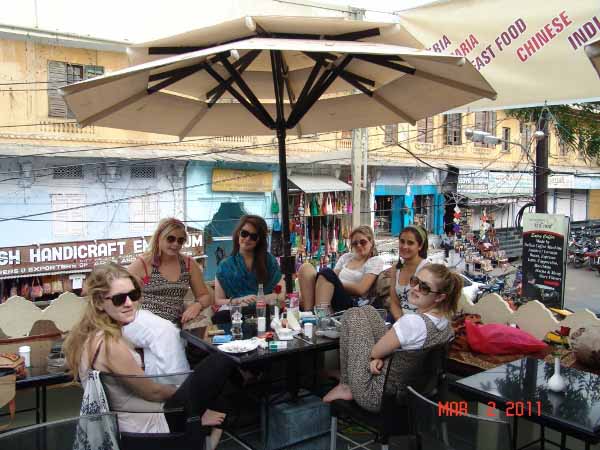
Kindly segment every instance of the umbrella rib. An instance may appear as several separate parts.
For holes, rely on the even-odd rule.
[[[96,122],[113,113],[118,111],[131,104],[136,102],[145,97],[148,96],[147,89],[145,89],[133,95],[96,113],[86,118],[79,121],[80,127],[85,127]]]
[[[268,117],[270,122],[274,122],[272,118],[251,89],[243,79],[237,71],[229,62],[226,58],[219,55],[219,58],[221,62],[226,69],[234,79],[235,82],[246,96],[249,101],[264,117]]]
[[[296,125],[320,97],[335,80],[340,73],[352,60],[354,55],[348,53],[338,65],[323,74],[315,85],[307,95],[307,98],[302,105],[297,104],[297,106],[288,119],[287,126],[289,128],[295,127]]]
[[[386,99],[380,96],[376,91],[371,98],[384,107],[403,119],[405,121],[413,125],[417,124],[416,123],[416,119],[409,115],[405,112],[399,108],[394,105]]]
[[[155,93],[201,70],[204,68],[204,63],[200,63],[195,65],[179,69],[169,78],[147,89],[148,95],[154,94]]]
[[[202,103],[200,111],[195,115],[192,119],[182,130],[178,135],[180,140],[183,140],[193,128],[205,115],[208,111],[209,107],[206,103]]]
[[[416,69],[397,64],[386,58],[382,58],[377,56],[372,55],[358,54],[353,55],[358,59],[359,59],[375,64],[398,71],[408,74],[413,75]]]
[[[286,62],[283,54],[280,53],[281,62],[282,66],[282,75],[286,89],[291,109],[293,110],[296,100],[294,92],[289,77],[289,67]],[[298,137],[302,137],[302,130],[300,125],[298,124],[296,128],[297,133]]]
[[[233,63],[233,67],[239,66],[239,72],[240,74],[244,72],[256,58],[261,52],[261,50],[252,50],[238,60]],[[221,86],[218,86],[207,92],[206,97],[209,98],[213,97],[210,102],[214,104],[226,91],[225,87]],[[229,85],[233,82],[233,77],[231,77],[226,80],[226,84]]]
[[[473,86],[451,79],[420,70],[416,70],[413,76],[421,78],[426,79],[433,82],[449,86],[467,92],[487,98],[493,100],[497,99],[497,93],[495,92],[483,89]]]
[[[352,72],[345,70],[342,73],[350,76],[355,79],[355,80],[372,87],[376,86],[374,81],[356,74]],[[314,60],[314,61],[318,61],[318,56],[316,56],[309,52],[303,52],[306,56]],[[338,59],[334,56],[336,55],[329,54],[334,59]]]
[[[206,70],[216,81],[225,86],[226,90],[233,96],[252,114],[262,123],[268,128],[272,129],[274,125],[272,120],[270,116],[265,117],[251,104],[236,90],[230,85],[226,85],[226,80],[221,77],[213,68],[206,64]]]
[[[313,84],[319,72],[323,65],[323,58],[318,58],[309,75],[298,98],[295,106],[292,112],[296,109],[297,105],[304,102],[305,98]]]
[[[367,88],[359,82],[346,74],[343,70],[339,75],[340,77],[353,86],[368,96],[372,97],[374,92]]]

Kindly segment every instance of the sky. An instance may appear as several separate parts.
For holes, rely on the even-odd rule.
[[[86,0],[0,0],[0,26],[10,25],[62,32],[120,41],[141,42],[159,37],[176,34],[247,14],[256,14],[301,15],[299,14],[329,15],[337,13],[324,9],[316,9],[308,10],[306,6],[297,6],[275,0],[221,0],[217,2],[205,0]],[[367,9],[367,20],[395,22],[398,18],[389,12],[410,8],[432,2],[430,0],[324,0],[317,2],[324,7],[343,8],[348,5]],[[294,3],[317,3],[315,0],[287,0]],[[216,2],[220,8],[214,8]]]

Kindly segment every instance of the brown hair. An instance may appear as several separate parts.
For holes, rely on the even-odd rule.
[[[426,259],[428,254],[428,235],[427,231],[420,226],[415,224],[413,224],[403,229],[399,237],[406,231],[410,232],[414,235],[415,239],[421,248],[418,253],[421,258]]]
[[[135,288],[140,289],[140,283],[126,269],[115,263],[109,263],[96,266],[86,279],[84,291],[87,297],[88,301],[81,319],[70,331],[65,341],[64,347],[68,366],[73,377],[77,378],[85,343],[87,342],[88,355],[91,361],[93,351],[91,347],[94,341],[93,337],[99,332],[103,332],[104,350],[108,356],[110,342],[116,341],[122,336],[121,325],[109,316],[105,311],[100,308],[111,289],[111,283],[116,279],[130,278]]]
[[[238,254],[240,249],[239,240],[239,235],[241,230],[246,223],[252,224],[257,229],[258,239],[254,251],[253,269],[256,274],[257,282],[263,284],[267,283],[269,279],[269,275],[267,271],[267,263],[268,241],[267,239],[268,229],[266,222],[262,217],[255,215],[245,215],[241,217],[239,222],[232,235],[233,245],[232,255]]]
[[[438,308],[447,316],[454,314],[457,309],[463,286],[463,280],[458,274],[448,269],[445,265],[439,264],[428,264],[421,269],[421,271],[428,270],[436,279],[437,287],[437,291],[441,293],[446,294],[446,298],[438,304]]]
[[[151,238],[148,250],[146,251],[146,255],[150,256],[150,260],[153,266],[159,267],[160,263],[160,239],[167,236],[175,229],[182,230],[185,234],[187,240],[187,232],[185,224],[178,219],[170,217],[172,218],[166,218],[161,220],[158,225]]]
[[[368,238],[372,245],[372,248],[369,257],[377,256],[378,252],[376,246],[374,233],[371,227],[367,225],[360,225],[352,230],[350,234],[350,240],[352,241],[354,235],[358,233],[362,234]]]

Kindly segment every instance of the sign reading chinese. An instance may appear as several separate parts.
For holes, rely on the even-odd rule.
[[[111,261],[124,265],[128,265],[147,249],[151,237],[139,238],[128,238],[59,243],[0,248],[0,278],[5,278],[41,275],[56,272],[64,272],[89,271],[96,265]],[[183,254],[194,257],[203,255],[203,234],[199,232],[189,232],[187,241],[182,250]]]
[[[536,299],[548,306],[563,308],[564,304],[564,294],[566,267],[567,246],[570,218],[566,216],[550,214],[530,213],[523,216],[523,296],[530,299]]]
[[[273,190],[272,181],[272,172],[239,170],[219,169],[213,169],[212,176],[212,191],[244,192],[270,192]]]

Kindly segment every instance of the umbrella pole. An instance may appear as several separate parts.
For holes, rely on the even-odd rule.
[[[294,259],[291,255],[290,228],[289,221],[289,208],[288,185],[286,154],[286,128],[280,126],[277,130],[278,147],[279,155],[280,176],[281,196],[282,230],[284,249],[283,247],[282,270],[285,278],[286,290],[290,294],[293,290],[293,284],[292,275],[295,271],[295,263]]]

